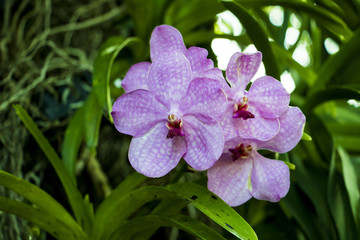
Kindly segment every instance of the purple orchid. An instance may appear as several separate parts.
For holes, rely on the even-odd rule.
[[[291,107],[280,116],[279,121],[281,126],[277,135],[269,141],[264,141],[245,139],[237,137],[226,142],[224,152],[220,158],[208,172],[208,188],[231,206],[237,206],[243,204],[252,197],[262,200],[266,200],[274,202],[278,201],[287,194],[290,185],[289,172],[288,166],[284,162],[265,158],[256,151],[259,149],[266,149],[277,152],[283,153],[291,150],[299,141],[302,135],[305,122],[305,117],[299,108]]]
[[[167,26],[160,26],[154,30],[150,42],[152,63],[140,63],[130,69],[123,85],[127,93],[118,98],[114,104],[112,114],[115,126],[119,132],[133,136],[129,150],[129,160],[132,166],[139,172],[150,177],[162,177],[176,166],[182,157],[193,168],[199,170],[209,169],[222,154],[224,143],[224,137],[218,121],[225,109],[226,97],[221,88],[220,81],[208,77],[214,72],[212,62],[206,60],[205,52],[196,48],[186,49],[183,45],[181,35],[169,35],[169,31],[173,33],[174,28]],[[195,58],[199,56],[199,61]]]
[[[274,137],[278,132],[280,127],[278,118],[288,109],[290,99],[290,95],[286,91],[279,81],[269,76],[264,76],[255,80],[247,92],[246,87],[257,71],[260,65],[262,57],[262,53],[258,52],[254,54],[235,53],[230,60],[226,72],[227,79],[230,85],[223,84],[223,89],[227,95],[228,99],[228,106],[220,123],[223,129],[226,140],[239,136],[245,139],[256,139],[262,141],[267,141]]]
[[[225,81],[221,70],[214,67],[213,61],[207,58],[208,52],[206,49],[197,47],[191,47],[187,49],[183,41],[181,33],[174,27],[167,25],[161,25],[156,27],[152,33],[150,41],[150,56],[153,63],[158,55],[164,51],[177,50],[181,52],[186,58],[189,61],[192,73],[191,75],[191,79],[200,78],[207,78],[216,79],[221,82]],[[141,62],[132,66],[127,73],[121,84],[125,91],[128,92],[140,89],[149,89],[147,85],[147,77],[151,66],[151,62]]]

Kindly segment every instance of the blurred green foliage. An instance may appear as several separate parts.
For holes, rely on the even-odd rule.
[[[80,239],[86,233],[98,240],[114,231],[112,224],[102,225],[110,215],[118,228],[127,230],[133,239],[173,239],[216,238],[236,239],[224,222],[211,216],[211,211],[199,212],[205,207],[192,198],[192,205],[174,195],[190,200],[185,191],[181,194],[181,186],[159,187],[170,183],[194,181],[205,186],[206,178],[204,173],[192,174],[183,163],[166,177],[144,181],[139,175],[132,175],[126,155],[130,138],[116,132],[109,115],[110,105],[123,91],[116,85],[132,64],[149,59],[149,38],[154,27],[161,24],[171,24],[181,32],[188,47],[195,45],[207,48],[210,56],[216,64],[216,56],[210,47],[214,38],[223,38],[235,41],[243,51],[252,44],[262,52],[266,73],[278,79],[286,72],[290,74],[296,87],[291,94],[291,105],[300,106],[307,118],[305,132],[311,136],[312,141],[302,141],[289,153],[278,157],[289,161],[297,167],[291,171],[291,188],[287,196],[278,203],[252,200],[234,209],[253,227],[259,239],[360,239],[360,110],[360,2],[356,0],[223,0],[188,0],[60,1],[40,0],[0,1],[2,15],[0,49],[1,102],[0,107],[2,152],[4,159],[0,164],[1,169],[21,176],[36,170],[32,167],[45,157],[33,149],[38,147],[25,134],[11,135],[15,130],[24,128],[14,118],[11,104],[19,103],[27,109],[45,136],[38,130],[32,133],[55,168],[66,192],[50,174],[43,176],[41,186],[56,199],[41,192],[51,207],[22,195],[43,210],[37,214],[44,217],[52,210],[47,222],[52,223],[57,215],[62,215],[66,226],[58,225],[59,233],[65,239],[68,227]],[[231,11],[243,26],[241,33],[234,35],[233,23],[225,22],[229,32],[220,30],[217,13]],[[17,206],[24,211],[34,211],[29,204],[1,197],[2,206]],[[110,211],[122,201],[135,202],[133,208],[128,209],[128,216]],[[12,233],[0,227],[1,236],[14,238],[25,233]],[[34,217],[33,222],[55,236],[50,227]],[[5,220],[5,214],[1,213],[0,220],[8,229],[14,226],[14,221]],[[301,49],[308,58],[307,62],[296,61],[296,54]],[[288,42],[290,29],[296,29],[298,36],[292,44]],[[335,54],[325,44],[330,39],[339,49]],[[279,9],[275,13],[283,20],[275,25],[271,17],[275,9]],[[62,206],[72,210],[76,220],[70,220]],[[16,155],[12,144],[14,141],[19,143],[21,155]],[[36,173],[53,171],[43,165],[37,168]],[[143,192],[143,198],[137,199],[131,195],[132,191]],[[17,107],[20,116],[24,120],[28,114]],[[8,175],[1,173],[0,180],[11,179]],[[83,200],[76,189],[77,185],[82,195],[90,194]],[[136,189],[140,184],[160,186],[147,186]],[[134,226],[143,226],[138,233]],[[158,191],[159,197],[149,194]],[[94,204],[95,219],[90,201]],[[121,232],[114,232],[115,236],[122,236]],[[15,191],[16,185],[7,187]],[[21,211],[12,213],[22,216]],[[101,202],[116,187],[110,196]],[[225,228],[220,228],[213,220]],[[91,232],[92,221],[95,225]],[[63,159],[64,165],[58,164]]]

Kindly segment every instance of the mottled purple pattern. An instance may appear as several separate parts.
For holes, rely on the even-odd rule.
[[[230,83],[232,88],[234,88],[238,91],[244,91],[247,85],[256,73],[261,63],[262,57],[261,51],[254,54],[246,54],[238,52],[233,55],[230,60],[227,68],[226,73],[227,78]]]
[[[252,161],[233,161],[231,155],[228,153],[224,153],[211,169],[209,169],[207,173],[208,179],[208,189],[216,194],[224,200],[228,204],[231,206],[237,206],[242,204],[249,200],[252,196],[248,188],[248,182],[249,174],[251,171],[252,165]]]
[[[151,60],[154,61],[159,54],[165,51],[172,50],[178,50],[184,54],[185,54],[186,50],[181,34],[178,30],[171,26],[167,25],[161,25],[157,27],[156,27],[152,33],[150,41],[150,52]]]
[[[263,117],[272,118],[276,118],[280,116],[284,112],[288,109],[289,104],[290,100],[290,96],[282,85],[279,81],[273,78],[268,76],[263,76],[265,77],[258,78],[252,85],[247,95],[246,95],[249,99],[249,105],[255,106]]]
[[[267,200],[273,202],[277,202],[286,195],[289,189],[290,185],[290,176],[289,169],[285,163],[281,161],[277,160],[273,160],[265,158],[256,152],[254,152],[253,157],[254,166],[251,172],[251,184],[252,182],[251,194],[257,199],[263,200]]]
[[[154,62],[153,62],[149,72],[148,85],[149,89],[155,94],[157,99],[170,109],[172,104],[179,104],[181,99],[185,94],[187,90],[191,80],[191,71],[190,64],[182,53],[176,50],[172,51],[167,51],[159,55]]]
[[[210,124],[205,124],[196,118],[190,115],[184,116],[184,125],[183,129],[185,134],[185,139],[187,147],[187,152],[184,157],[185,161],[192,167],[198,170],[206,170],[210,168],[219,158],[222,153],[224,144],[224,139],[222,131],[220,126],[218,123]]]
[[[165,121],[167,117],[167,109],[160,103],[156,100],[154,96],[150,91],[140,89],[123,95],[116,100],[113,106],[112,116],[114,121],[114,124],[118,131],[127,134],[137,137],[143,135],[151,129],[157,122],[161,121]]]
[[[134,136],[129,149],[129,161],[138,172],[150,177],[159,177],[163,176],[176,166],[182,156],[189,165],[198,170],[206,170],[212,166],[222,153],[224,144],[224,138],[221,127],[217,121],[222,114],[226,107],[226,97],[221,88],[226,82],[220,70],[214,68],[213,62],[207,58],[207,51],[203,49],[194,47],[187,50],[178,31],[170,26],[163,25],[155,28],[150,41],[152,63],[140,63],[133,66],[129,71],[123,82],[126,93],[117,99],[113,107],[112,114],[116,128],[120,132]],[[175,134],[171,126],[175,127],[180,134]]]
[[[258,148],[262,148],[271,150],[277,152],[284,153],[289,151],[297,145],[300,140],[302,136],[306,118],[299,108],[295,107],[291,107],[279,118],[280,122],[280,131],[275,137],[268,141],[264,142],[257,142]]]
[[[206,122],[217,121],[222,115],[225,109],[226,105],[222,104],[227,101],[224,93],[220,90],[221,84],[217,81],[212,79],[202,78],[192,80],[185,97],[183,99],[180,108],[180,112],[186,112],[187,114],[191,114],[202,120]]]
[[[284,162],[265,158],[257,152],[256,143],[249,139],[244,139],[237,137],[225,143],[224,152],[220,158],[208,172],[208,188],[216,194],[231,206],[237,206],[242,204],[252,197],[262,200],[266,200],[274,202],[278,201],[287,194],[290,186],[289,170]],[[249,145],[253,148],[249,156],[245,158],[239,158],[233,161],[233,155],[227,150],[236,148],[237,145],[242,143],[246,146]]]
[[[171,139],[167,139],[166,137],[168,130],[164,123],[160,122],[149,132],[143,136],[132,139],[129,150],[129,160],[134,169],[144,175],[150,177],[161,177],[165,175],[177,165],[183,155],[186,151],[185,141],[179,137],[175,137]]]
[[[125,77],[122,81],[121,84],[125,91],[126,92],[135,91],[133,90],[142,89],[148,89],[147,84],[147,80],[148,74],[151,64],[148,62],[141,62],[132,66],[128,71]]]

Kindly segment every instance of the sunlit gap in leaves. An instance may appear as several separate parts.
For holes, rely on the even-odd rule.
[[[348,104],[355,107],[355,108],[359,108],[360,106],[360,101],[356,101],[355,99],[351,99],[347,101]]]

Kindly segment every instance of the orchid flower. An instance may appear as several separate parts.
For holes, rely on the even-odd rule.
[[[264,76],[257,79],[253,82],[248,92],[246,88],[250,81],[254,76],[260,65],[262,57],[261,52],[253,54],[235,53],[230,60],[226,72],[227,79],[230,85],[223,84],[223,89],[227,95],[228,101],[227,108],[220,122],[224,132],[225,140],[228,140],[238,136],[245,139],[256,139],[262,141],[267,141],[274,137],[278,132],[280,128],[279,117],[288,109],[290,97],[279,81],[269,76]]]
[[[260,149],[266,149],[277,152],[282,153],[289,151],[298,143],[302,135],[305,122],[305,117],[299,108],[295,107],[291,107],[279,117],[280,129],[277,135],[269,141],[262,141],[237,137],[230,140],[225,143],[224,151],[221,157],[207,173],[208,177],[208,188],[231,206],[237,206],[244,203],[253,197],[257,199],[274,202],[278,201],[286,195],[290,186],[290,175],[288,166],[282,161],[269,159],[264,157],[256,151]]]

